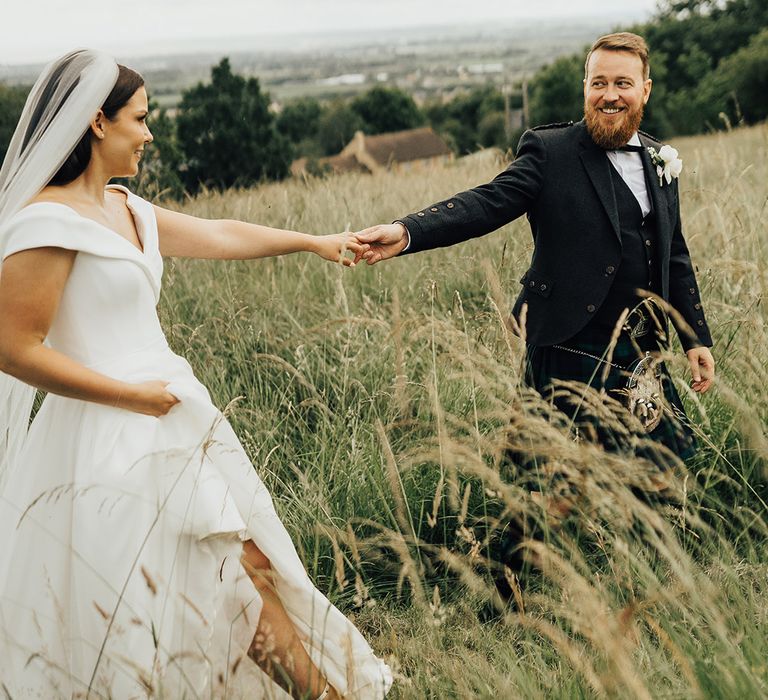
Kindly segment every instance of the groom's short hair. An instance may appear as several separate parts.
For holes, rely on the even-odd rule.
[[[646,81],[650,75],[649,52],[648,47],[643,37],[633,33],[627,32],[619,32],[603,36],[597,39],[591,47],[587,55],[585,63],[585,79],[587,75],[589,60],[593,52],[597,50],[624,51],[637,55],[641,60],[643,68],[643,77]]]

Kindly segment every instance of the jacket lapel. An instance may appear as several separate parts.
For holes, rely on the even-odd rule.
[[[617,239],[621,242],[620,226],[618,212],[613,185],[609,168],[612,167],[607,156],[604,151],[595,145],[591,138],[585,130],[582,140],[582,149],[580,156],[585,169],[600,200],[607,214]]]
[[[646,175],[646,180],[656,220],[656,231],[659,238],[659,251],[667,250],[671,235],[671,223],[667,193],[663,189],[672,185],[660,185],[659,179],[647,148],[651,146],[658,150],[657,144],[648,140],[644,135],[640,134],[640,141],[644,148],[641,155]]]

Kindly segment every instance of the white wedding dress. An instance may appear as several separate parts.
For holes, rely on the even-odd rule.
[[[245,654],[258,626],[261,598],[240,564],[242,541],[251,538],[276,570],[276,589],[310,655],[334,687],[349,698],[382,699],[392,683],[389,668],[375,656],[357,629],[313,586],[265,488],[233,432],[185,360],[169,350],[156,313],[163,268],[153,207],[124,188],[143,246],[143,252],[115,232],[61,204],[37,203],[27,206],[5,224],[3,257],[30,248],[53,246],[79,251],[47,339],[49,345],[95,371],[130,382],[162,378],[182,401],[161,419],[50,394],[45,398],[0,495],[0,686],[13,698],[196,698],[287,697]]]

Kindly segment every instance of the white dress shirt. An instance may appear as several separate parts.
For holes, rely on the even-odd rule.
[[[647,216],[651,209],[651,205],[649,197],[641,154],[637,152],[607,150],[607,155],[615,170],[619,173],[634,195],[641,208],[643,217]],[[626,145],[638,146],[642,145],[636,131]]]

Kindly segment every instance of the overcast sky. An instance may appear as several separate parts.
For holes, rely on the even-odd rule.
[[[0,27],[0,65],[47,61],[76,46],[106,50],[116,55],[138,55],[178,41],[201,38],[302,33],[455,24],[484,21],[568,17],[599,17],[609,5],[609,21],[619,17],[643,19],[652,13],[657,0],[569,0],[485,0],[473,3],[463,0],[91,0],[3,0]]]

